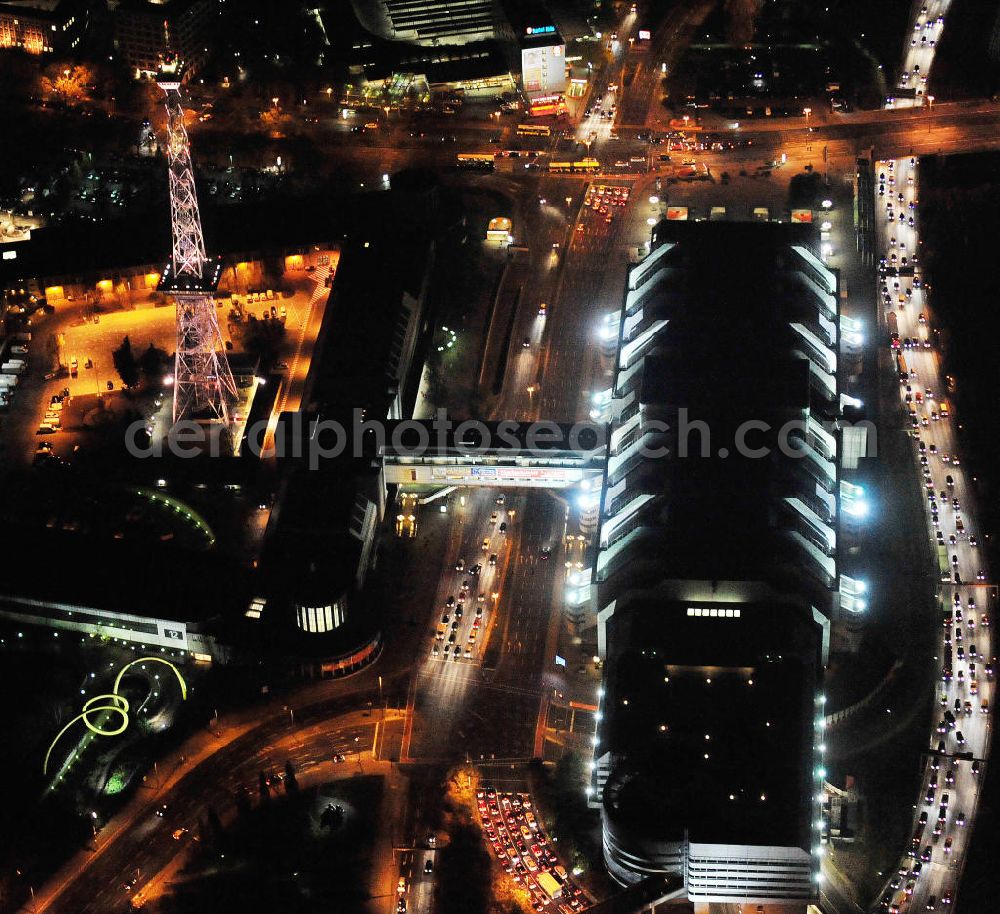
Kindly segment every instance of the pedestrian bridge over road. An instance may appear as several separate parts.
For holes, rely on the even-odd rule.
[[[493,487],[519,487],[564,488],[587,479],[601,479],[607,460],[607,427],[601,423],[587,422],[564,424],[547,421],[519,422],[508,420],[487,423],[476,420],[443,422],[436,420],[403,421],[387,425],[385,442],[379,447],[386,483],[405,485],[475,485]]]

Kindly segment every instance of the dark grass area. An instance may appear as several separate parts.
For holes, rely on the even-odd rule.
[[[470,819],[455,823],[451,828],[449,844],[440,851],[438,867],[438,914],[480,914],[490,907],[492,881],[491,863],[479,826]]]
[[[1000,153],[983,154],[922,160],[920,193],[926,263],[932,285],[935,316],[947,327],[945,355],[947,370],[957,378],[956,413],[970,474],[977,479],[979,494],[977,503],[984,536],[998,529],[1000,466],[996,444],[996,404],[1000,395],[1000,365],[993,347],[983,342],[995,340],[1000,332],[1000,309],[996,308],[997,288],[993,272],[982,267],[996,261],[996,242],[1000,234]],[[995,843],[997,816],[997,763],[988,764],[975,833],[959,897],[965,911],[986,911],[995,908],[997,880],[995,851],[988,850]],[[992,536],[985,544],[989,550],[991,567],[997,569],[996,537]]]
[[[279,911],[306,914],[335,911],[339,914],[358,914],[367,910],[370,860],[383,784],[381,777],[357,777],[315,789],[291,791],[239,816],[235,823],[225,829],[206,811],[198,852],[188,866],[183,881],[163,903],[162,910],[171,914],[199,914],[205,912],[236,911],[251,914]],[[328,802],[342,806],[344,814],[324,820],[323,812]]]
[[[904,46],[902,37],[910,8],[908,0],[895,0],[874,4],[861,0],[826,0],[822,3],[804,3],[799,0],[779,0],[765,5],[757,21],[752,52],[718,49],[689,52],[677,72],[681,80],[674,80],[672,95],[728,89],[736,94],[756,94],[751,90],[742,93],[733,81],[738,71],[751,76],[760,71],[766,82],[755,93],[773,98],[812,97],[824,94],[828,83],[840,84],[834,93],[865,107],[876,107],[881,101],[883,77],[890,85]],[[716,42],[726,39],[728,20],[722,4],[718,5],[694,40]],[[819,46],[819,53],[806,45]]]
[[[1000,152],[929,159],[922,162],[920,195],[923,226],[924,256],[933,290],[934,318],[942,324],[942,347],[947,371],[957,379],[957,391],[953,398],[971,477],[976,478],[980,496],[977,505],[985,534],[997,529],[1000,507],[997,502],[1000,468],[996,447],[996,405],[1000,390],[1000,365],[991,346],[982,344],[1000,334],[1000,312],[995,306],[998,293],[995,275],[981,267],[996,261],[996,240],[1000,231]]]
[[[1000,91],[1000,0],[954,0],[951,6],[941,41],[937,48],[931,82],[936,97],[943,99],[989,96]]]

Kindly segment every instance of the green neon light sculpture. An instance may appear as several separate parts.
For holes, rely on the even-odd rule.
[[[150,662],[162,663],[171,669],[177,677],[181,691],[182,700],[186,700],[187,694],[186,682],[177,667],[172,663],[160,657],[148,656],[131,661],[120,670],[115,680],[112,692],[91,697],[82,705],[82,712],[66,724],[55,737],[49,747],[43,763],[43,774],[47,775],[48,764],[54,747],[65,733],[76,723],[81,721],[94,735],[108,737],[120,735],[129,727],[129,701],[123,696],[118,694],[121,680],[129,668],[139,663]],[[118,715],[118,720],[115,726],[107,728],[110,721],[99,719],[96,723],[91,720],[91,715],[110,714]]]

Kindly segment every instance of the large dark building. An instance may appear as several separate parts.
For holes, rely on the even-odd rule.
[[[345,454],[313,463],[306,457],[291,460],[262,558],[259,594],[247,614],[252,627],[259,627],[262,648],[279,636],[302,675],[327,677],[341,675],[375,659],[381,646],[380,617],[376,599],[364,591],[366,575],[378,559],[378,540],[387,502],[387,487],[376,449],[357,452],[350,446]],[[305,395],[305,413],[283,415],[278,438],[287,443],[297,439],[306,455],[312,422],[335,421],[351,429],[356,409],[368,420],[394,420],[412,415],[430,326],[427,310],[427,283],[434,260],[434,244],[427,236],[396,230],[404,226],[390,206],[383,212],[397,217],[357,225],[343,248]]]
[[[161,57],[172,53],[180,56],[189,75],[196,71],[207,57],[220,12],[218,0],[120,0],[113,14],[115,48],[127,66],[138,74],[156,74]]]
[[[613,877],[627,885],[650,875],[681,874],[684,894],[693,902],[806,902],[817,894],[819,793],[822,786],[821,682],[837,588],[838,440],[830,422],[838,415],[837,360],[839,344],[837,277],[813,254],[814,229],[784,224],[662,223],[654,230],[653,252],[631,270],[618,328],[614,387],[607,395],[613,422],[594,576],[600,653],[605,665],[601,721],[595,743],[592,796],[602,805],[605,861]]]

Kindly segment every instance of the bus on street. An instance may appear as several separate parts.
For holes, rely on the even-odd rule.
[[[517,135],[522,136],[534,136],[549,137],[551,134],[551,127],[547,125],[527,124],[519,124],[517,127]]]
[[[600,170],[600,164],[597,159],[587,158],[577,161],[554,161],[549,163],[548,169],[550,173],[579,174],[597,174]]]
[[[459,168],[489,171],[493,171],[495,164],[495,158],[494,154],[485,154],[461,153],[457,155],[457,164]]]

